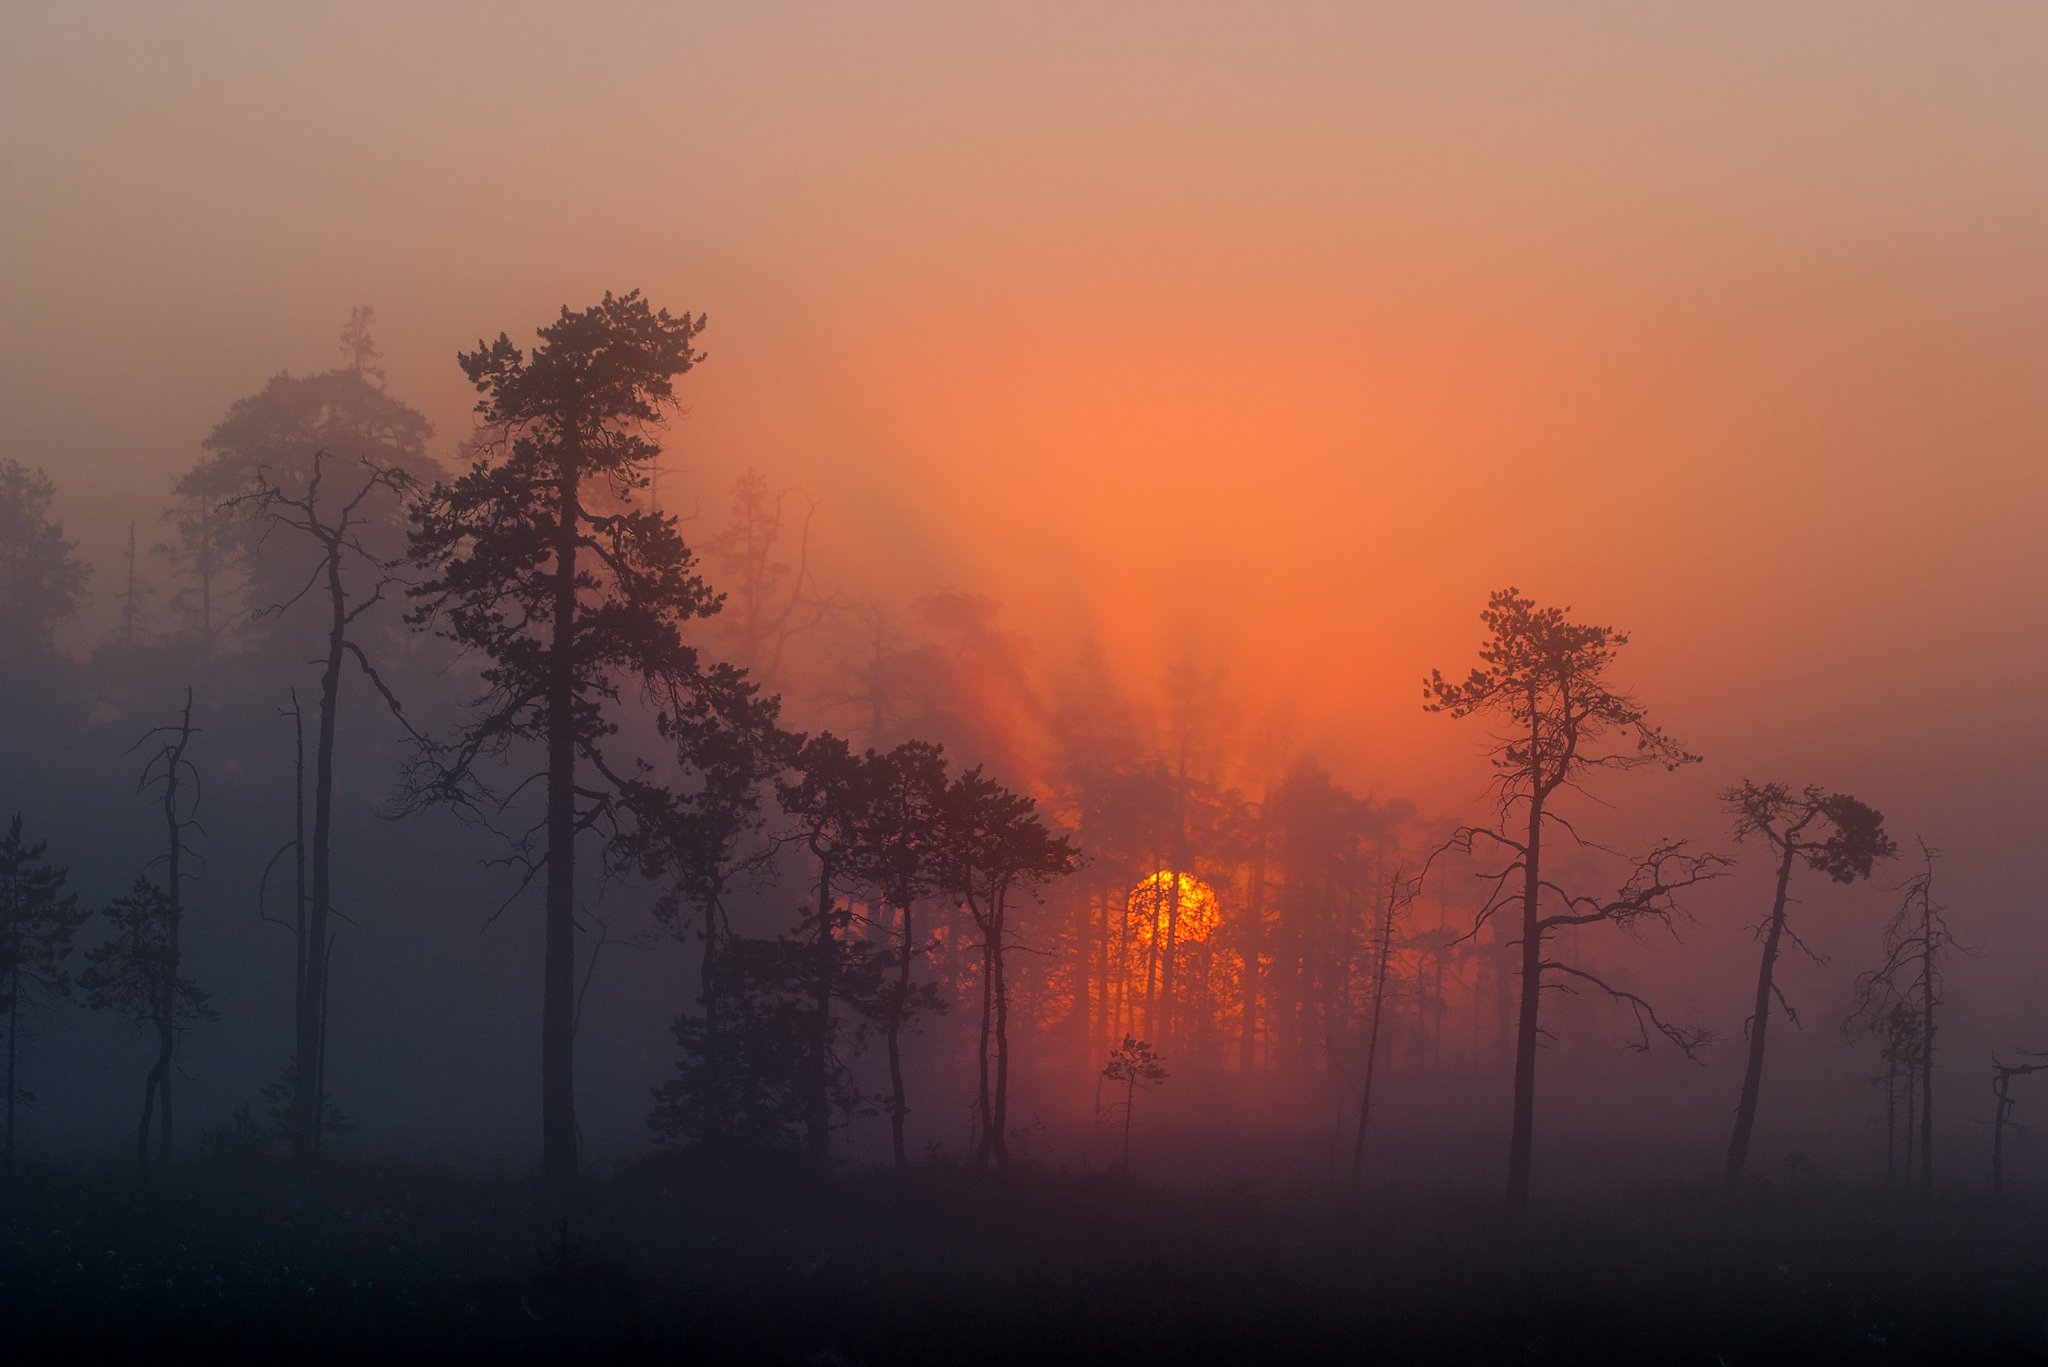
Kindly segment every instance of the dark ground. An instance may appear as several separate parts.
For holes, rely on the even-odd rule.
[[[333,1166],[309,1189],[267,1163],[194,1160],[142,1193],[130,1175],[23,1174],[0,1221],[0,1339],[14,1360],[97,1360],[172,1345],[180,1360],[611,1359],[807,1364],[1152,1362],[1941,1363],[2048,1363],[2048,1222],[2034,1199],[1815,1188],[1791,1191],[1661,1188],[1599,1203],[1537,1208],[1518,1223],[1496,1207],[1455,1198],[1150,1189],[1109,1175],[1020,1174],[1001,1190],[952,1168],[843,1177],[827,1185],[730,1174],[707,1179],[670,1160],[592,1182],[564,1223],[532,1190],[507,1180],[357,1163]]]

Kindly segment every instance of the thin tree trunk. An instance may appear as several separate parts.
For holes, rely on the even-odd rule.
[[[576,584],[578,475],[571,456],[561,479],[555,550],[553,617],[547,695],[547,868],[544,976],[541,1030],[542,1177],[557,1193],[573,1182],[577,1168],[577,1140],[574,1099],[575,845],[575,791],[574,658],[577,606]]]
[[[1124,1172],[1128,1175],[1131,1169],[1130,1151],[1132,1120],[1134,1107],[1136,1074],[1134,1069],[1127,1081],[1127,1094],[1123,1141],[1122,1164]]]
[[[1995,1106],[1991,1174],[1993,1195],[2003,1195],[2003,1142],[2007,1119],[2010,1109],[2009,1089],[2010,1077],[2001,1071],[1996,1076],[1994,1086]]]
[[[1920,1172],[1922,1185],[1931,1189],[1934,1179],[1933,1144],[1933,1058],[1936,1027],[1934,1013],[1934,982],[1935,970],[1931,898],[1931,860],[1929,882],[1923,889],[1922,1038],[1920,1124]]]
[[[909,997],[913,925],[911,904],[906,900],[900,909],[901,944],[897,979],[886,1024],[886,1045],[891,1088],[890,1116],[894,1167],[900,1173],[907,1169],[907,1153],[905,1139],[905,1121],[908,1109],[906,1084],[901,1061],[900,1036]]]
[[[1542,825],[1542,796],[1531,794],[1522,901],[1522,976],[1514,1077],[1512,1129],[1507,1198],[1512,1207],[1525,1207],[1530,1195],[1533,1148],[1534,1099],[1542,965],[1542,936],[1538,906]]]
[[[1895,1042],[1887,1052],[1886,1095],[1886,1185],[1892,1185],[1896,1179],[1897,1133],[1898,1069]]]
[[[16,1147],[17,1059],[18,1025],[20,998],[20,968],[18,964],[10,972],[6,1085],[5,1155],[0,1162],[0,1180],[10,1184],[14,1172]]]
[[[994,964],[992,942],[987,936],[987,925],[983,923],[984,941],[982,948],[981,1001],[977,1046],[978,1078],[977,1082],[976,1115],[980,1131],[976,1148],[977,1169],[986,1169],[993,1150],[993,1121],[991,1056],[993,1029]]]
[[[1797,852],[1788,836],[1782,855],[1772,911],[1761,956],[1750,1033],[1747,1063],[1726,1161],[1725,1176],[1731,1180],[1739,1179],[1744,1173],[1758,1106],[1764,1065],[1767,1028],[1773,994],[1774,970],[1786,924],[1789,883]]]
[[[320,1129],[318,1063],[325,1010],[326,963],[331,902],[331,837],[338,698],[344,659],[347,604],[342,582],[339,544],[327,545],[326,578],[331,611],[327,656],[323,662],[315,752],[314,811],[311,853],[311,891],[306,934],[307,959],[298,1015],[295,1077],[293,1154],[304,1165],[317,1160]]]
[[[814,1000],[811,1047],[812,1072],[807,1110],[807,1141],[810,1160],[819,1171],[826,1171],[830,1164],[830,1088],[829,1081],[832,989],[836,968],[836,942],[833,934],[832,863],[829,853],[820,853],[814,973]]]
[[[138,1169],[141,1180],[146,1183],[151,1176],[150,1133],[159,1082],[162,1073],[162,1062],[154,1063],[146,1076],[145,1095],[137,1137]]]
[[[1351,1190],[1355,1194],[1360,1184],[1370,1114],[1387,970],[1390,959],[1395,897],[1394,885],[1390,884],[1386,914],[1377,961],[1370,1024],[1370,1031],[1350,1177]]]
[[[1265,806],[1262,800],[1243,927],[1241,978],[1241,1012],[1239,1054],[1240,1071],[1249,1077],[1257,1066],[1258,988],[1265,884],[1266,844],[1267,840]]]
[[[1006,919],[1002,893],[998,891],[992,898],[989,962],[991,972],[994,1036],[994,1079],[991,1110],[986,1137],[999,1177],[1007,1173],[1007,1100],[1009,1073],[1008,1000],[1004,942]]]

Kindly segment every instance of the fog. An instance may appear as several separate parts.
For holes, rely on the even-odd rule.
[[[1316,905],[1345,908],[1328,957],[1367,953],[1380,881],[1489,812],[1488,721],[1424,713],[1421,680],[1476,665],[1489,593],[1506,587],[1630,634],[1613,677],[1702,762],[1592,777],[1560,810],[1618,849],[1684,836],[1738,863],[1686,895],[1674,932],[1590,927],[1573,952],[1716,1040],[1692,1060],[1595,996],[1549,1001],[1536,1119],[1539,1187],[1705,1175],[1721,1163],[1775,868],[1755,842],[1736,844],[1718,792],[1746,778],[1857,796],[1905,849],[1863,882],[1802,876],[1779,983],[1802,1028],[1777,1027],[1752,1165],[1872,1179],[1886,1162],[1877,1042],[1842,1025],[1926,840],[1955,938],[1937,1047],[1937,1152],[1956,1181],[1983,1181],[1992,1062],[2036,1047],[2048,938],[2036,909],[2048,728],[2041,716],[2044,357],[2048,14],[2019,6],[1685,10],[1577,4],[1502,16],[1335,7],[869,5],[856,7],[430,6],[12,6],[0,15],[0,458],[45,471],[91,583],[49,652],[11,664],[0,793],[94,911],[130,886],[163,846],[135,743],[195,690],[202,796],[184,958],[218,1013],[180,1040],[182,1133],[220,1126],[292,1057],[292,939],[260,918],[287,893],[273,856],[292,835],[289,689],[314,696],[312,618],[258,622],[231,575],[211,655],[196,644],[165,512],[232,406],[272,381],[347,367],[337,339],[356,306],[373,306],[379,390],[432,424],[420,453],[453,476],[473,457],[477,398],[455,356],[627,291],[709,319],[665,425],[654,495],[728,595],[736,561],[715,552],[744,472],[783,501],[777,559],[805,571],[777,658],[727,611],[693,627],[698,646],[764,675],[792,726],[882,747],[927,738],[1035,799],[1087,861],[1030,908],[1010,1119],[1020,1152],[1057,1167],[1116,1163],[1099,1077],[1117,1036],[1161,1019],[1057,1002],[1088,925],[1121,923],[1132,886],[1175,861],[1217,888],[1224,941],[1254,894],[1242,813],[1315,771],[1365,802],[1364,834]],[[354,678],[340,731],[329,1078],[353,1126],[337,1150],[513,1170],[536,1161],[542,909],[492,835],[439,808],[399,814],[410,739]],[[1432,866],[1395,955],[1374,1116],[1376,1181],[1492,1191],[1506,1162],[1512,1038],[1486,953],[1426,948],[1424,931],[1470,929],[1484,885],[1454,859]],[[1190,996],[1164,1047],[1172,1074],[1137,1116],[1143,1167],[1175,1180],[1326,1181],[1346,1170],[1367,1029],[1362,986],[1311,1037],[1260,1034],[1247,1070],[1225,1015]],[[698,1009],[699,948],[655,923],[659,879],[600,877],[593,833],[579,890],[576,1118],[586,1159],[616,1166],[649,1149],[649,1092],[676,1072],[675,1016]],[[30,1023],[24,1156],[123,1162],[153,1045],[120,1016],[62,1004]],[[949,1010],[908,1041],[911,1147],[969,1157],[975,1141],[973,966],[939,961]],[[1090,849],[1075,756],[1167,776],[1204,833]],[[386,612],[375,652],[423,732],[459,726],[480,664]],[[812,869],[798,847],[733,902],[740,936],[794,934]],[[841,1162],[887,1162],[890,1125],[870,1104],[833,1130]],[[627,689],[614,756],[659,754],[648,709]],[[129,526],[140,540],[140,640],[120,644]],[[884,1083],[872,1038],[848,1063],[871,1100]],[[2015,1138],[2009,1170],[2038,1181],[2048,1157]],[[536,763],[530,746],[494,777],[508,787]]]

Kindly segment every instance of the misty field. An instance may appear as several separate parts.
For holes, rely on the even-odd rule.
[[[1819,1188],[1790,1192],[1665,1188],[1513,1216],[1495,1202],[1388,1194],[1353,1202],[1321,1194],[1152,1188],[1109,1174],[1018,1173],[1001,1188],[949,1166],[817,1181],[725,1173],[709,1176],[654,1161],[586,1185],[563,1220],[533,1186],[398,1167],[337,1165],[310,1191],[281,1169],[196,1163],[143,1195],[128,1176],[25,1175],[0,1237],[0,1309],[16,1352],[123,1355],[170,1343],[189,1353],[348,1360],[464,1355],[793,1363],[1408,1361],[1701,1363],[2038,1361],[2048,1357],[2048,1230],[2036,1202]]]

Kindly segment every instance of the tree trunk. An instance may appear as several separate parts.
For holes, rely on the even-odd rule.
[[[807,1105],[807,1142],[809,1157],[814,1167],[823,1172],[830,1167],[830,1048],[832,991],[836,968],[836,942],[833,934],[832,865],[829,853],[820,853],[814,974],[814,1012],[812,1024],[810,1093]]]
[[[1360,1099],[1359,1115],[1350,1175],[1351,1190],[1355,1195],[1360,1185],[1370,1111],[1387,970],[1390,959],[1394,906],[1394,889],[1390,884],[1386,915],[1377,962],[1370,1022],[1370,1035]]]
[[[10,975],[8,1022],[8,1044],[6,1078],[5,1153],[0,1162],[0,1182],[11,1184],[15,1164],[16,1142],[17,1064],[17,1045],[20,996],[20,967],[16,964]]]
[[[1248,1076],[1255,1070],[1257,1061],[1258,988],[1260,951],[1262,938],[1267,834],[1264,802],[1262,801],[1243,926],[1240,981],[1241,1009],[1239,1060],[1241,1072]]]
[[[886,1045],[891,1088],[890,1116],[894,1167],[900,1173],[907,1169],[905,1122],[907,1114],[907,1093],[900,1052],[900,1036],[909,997],[913,925],[911,903],[906,900],[900,908],[901,945],[897,979],[886,1024]]]
[[[1781,859],[1773,907],[1761,957],[1754,1004],[1746,1069],[1726,1160],[1725,1175],[1730,1180],[1739,1179],[1744,1173],[1758,1105],[1765,1058],[1766,1035],[1772,999],[1774,970],[1786,924],[1789,883],[1797,853],[1788,837]]]
[[[1005,957],[1003,941],[1006,918],[999,893],[995,901],[991,956],[993,971],[993,990],[995,1045],[995,1074],[991,1125],[988,1132],[999,1178],[1007,1172],[1007,1097],[1009,1076],[1008,1001]]]
[[[308,908],[304,981],[298,1005],[294,1099],[293,1156],[308,1166],[317,1160],[321,1124],[318,1062],[322,1049],[328,932],[331,907],[331,837],[338,698],[344,659],[347,604],[341,577],[340,545],[327,545],[326,576],[331,613],[327,655],[323,663],[315,757],[314,812],[311,850],[311,896]]]
[[[1507,1195],[1511,1207],[1526,1207],[1530,1193],[1533,1152],[1534,1099],[1542,969],[1542,935],[1539,913],[1542,796],[1531,794],[1522,901],[1522,946],[1521,989],[1514,1075],[1512,1128]]]
[[[977,1082],[976,1115],[979,1131],[976,1153],[976,1168],[985,1170],[993,1151],[993,1121],[991,1056],[993,1031],[994,953],[986,921],[978,916],[984,935],[981,970],[981,1006],[977,1045]]]
[[[1135,1094],[1136,1073],[1134,1067],[1127,1080],[1127,1093],[1125,1119],[1123,1134],[1122,1167],[1127,1176],[1131,1169],[1130,1153],[1131,1133]]]
[[[2003,1194],[2003,1147],[2004,1133],[2011,1106],[2009,1095],[2010,1077],[2001,1071],[1996,1075],[1994,1087],[1995,1105],[1991,1173],[1993,1194],[1998,1196]]]
[[[575,782],[574,659],[577,607],[576,575],[578,476],[571,453],[561,480],[553,582],[554,599],[546,720],[547,763],[545,955],[541,1034],[542,1177],[545,1184],[558,1192],[573,1182],[577,1168],[577,1139],[574,1101],[575,839]]]
[[[151,1067],[146,1077],[145,1096],[137,1136],[138,1171],[141,1180],[146,1183],[151,1176],[150,1133],[159,1082],[162,1072],[162,1064],[160,1060]]]
[[[1934,984],[1935,969],[1931,898],[1931,871],[1929,883],[1923,890],[1922,1037],[1920,1125],[1920,1173],[1922,1186],[1931,1188],[1934,1180],[1933,1145],[1933,1062],[1935,1033]]]

